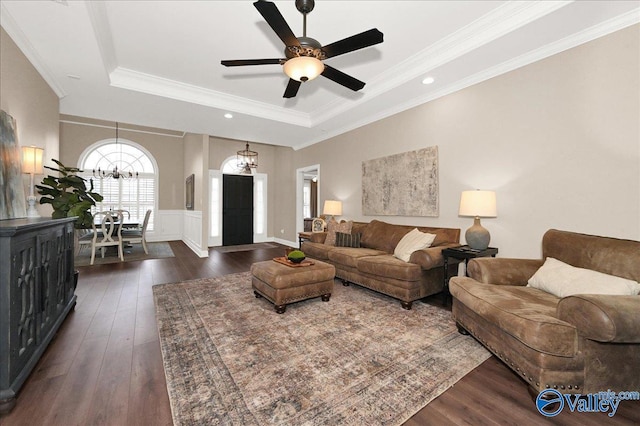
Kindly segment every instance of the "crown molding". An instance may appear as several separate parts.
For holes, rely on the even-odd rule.
[[[234,112],[305,127],[310,127],[310,118],[308,114],[289,110],[284,108],[261,102],[254,101],[193,85],[125,68],[119,66],[113,42],[113,38],[105,4],[101,2],[86,2],[87,11],[91,21],[105,71],[109,78],[111,86],[205,106],[222,109]]]
[[[358,101],[339,99],[323,106],[310,114],[293,111],[270,104],[250,100],[197,86],[144,73],[118,66],[105,7],[102,3],[88,3],[87,7],[98,43],[104,65],[112,86],[192,103],[226,110],[304,127],[311,128],[348,111],[404,83],[487,43],[532,21],[572,2],[569,1],[551,1],[547,2],[525,1],[506,3],[448,37],[408,59],[398,64],[392,69],[374,78],[370,85],[373,89],[369,91]]]
[[[394,89],[411,80],[419,77],[486,44],[573,2],[571,1],[519,1],[506,3],[414,55],[374,78],[369,83],[372,89],[359,101],[349,103],[339,99],[316,110],[312,115],[312,127],[344,113],[355,106]]]
[[[110,82],[112,86],[177,100],[253,116],[309,128],[312,124],[308,114],[289,110],[262,102],[254,101],[201,87],[120,67],[116,67],[114,71],[109,74]]]
[[[565,51],[636,24],[640,23],[640,7],[633,10],[598,24],[553,43],[547,45],[493,67],[487,69],[449,85],[435,92],[416,97],[406,102],[384,110],[367,118],[333,130],[324,134],[320,137],[308,140],[304,143],[295,146],[293,150],[299,150],[355,129],[429,102],[506,73]]]
[[[146,134],[168,137],[180,139],[184,138],[187,132],[183,131],[179,132],[175,132],[168,130],[163,132],[162,129],[156,130],[158,131],[143,130],[132,127],[126,127],[118,126],[119,131],[125,131]],[[116,126],[112,125],[101,124],[84,122],[84,121],[62,118],[58,121],[62,123],[88,127],[99,128],[114,130],[116,129]]]
[[[7,9],[4,4],[0,3],[0,24],[25,56],[58,97],[60,100],[68,95],[65,91],[45,64],[45,63],[19,27]]]

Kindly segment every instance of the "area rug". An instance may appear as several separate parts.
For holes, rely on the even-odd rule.
[[[337,282],[329,303],[317,298],[289,305],[285,314],[276,314],[271,304],[263,298],[256,299],[251,288],[251,277],[249,272],[220,277],[153,286],[157,322],[174,425],[219,424],[236,425],[400,425],[427,404],[488,358],[490,354],[472,338],[458,333],[450,312],[439,307],[417,302],[411,311],[403,310],[398,301],[357,286],[344,287]]]
[[[153,259],[174,257],[174,254],[168,242],[148,242],[147,246],[149,253],[146,254],[141,244],[134,244],[129,248],[124,248],[124,261],[137,261],[149,259]],[[117,254],[117,249],[111,249],[105,254],[105,258],[102,258],[98,249],[96,252],[94,265],[117,263],[121,262]],[[74,262],[76,267],[81,266],[89,266],[91,258],[91,247],[85,246],[80,250],[79,254],[75,256]]]
[[[250,251],[259,249],[272,248],[278,247],[278,245],[276,244],[266,242],[264,243],[247,244],[241,245],[227,246],[215,247],[214,250],[224,253],[246,251]]]

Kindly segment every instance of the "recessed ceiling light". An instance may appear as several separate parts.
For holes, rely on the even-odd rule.
[[[229,119],[233,118],[233,115],[230,113],[225,113],[224,116],[225,118]]]
[[[431,84],[436,80],[432,77],[427,77],[422,80],[422,84],[429,85],[427,84]]]
[[[67,77],[73,79],[80,80],[81,78],[80,76],[72,74],[68,74]]]

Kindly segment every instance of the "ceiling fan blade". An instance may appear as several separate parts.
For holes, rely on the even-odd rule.
[[[383,33],[375,28],[341,40],[322,47],[322,49],[325,53],[327,58],[329,58],[367,47],[383,42]]]
[[[324,63],[325,66],[324,71],[320,74],[329,79],[354,91],[357,91],[361,89],[365,86],[365,83],[332,67]]]
[[[280,63],[285,60],[283,59],[246,59],[242,60],[221,60],[221,64],[228,67],[238,66],[257,65],[282,64]]]
[[[300,46],[300,43],[279,11],[274,3],[262,0],[259,0],[253,3],[255,7],[278,36],[283,41],[286,46]]]
[[[301,82],[293,79],[290,79],[288,83],[287,87],[283,96],[285,98],[292,98],[296,96],[298,91],[301,84]]]

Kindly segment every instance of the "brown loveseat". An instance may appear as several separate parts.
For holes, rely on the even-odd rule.
[[[532,260],[497,258],[477,258],[468,263],[468,277],[453,277],[450,282],[450,290],[453,297],[452,313],[459,326],[470,333],[525,380],[536,393],[547,388],[557,389],[566,393],[588,393],[611,390],[618,391],[639,391],[640,384],[640,295],[613,295],[579,294],[560,298],[541,290],[527,286],[528,281],[543,264],[543,260]],[[640,281],[640,242],[587,235],[550,229],[544,235],[542,245],[544,259],[550,257],[570,265],[636,281]]]
[[[301,249],[309,257],[333,264],[336,269],[336,277],[342,279],[345,284],[354,283],[401,300],[402,308],[411,309],[413,301],[441,292],[443,288],[443,264],[442,249],[459,245],[460,229],[444,228],[417,227],[420,231],[437,235],[430,248],[415,251],[411,256],[409,262],[405,262],[393,256],[395,247],[405,234],[416,228],[415,226],[395,225],[376,220],[369,223],[353,222],[351,234],[361,233],[361,248],[339,247],[324,244],[326,233],[313,233],[310,240],[303,243]],[[458,265],[452,265],[452,272]]]

